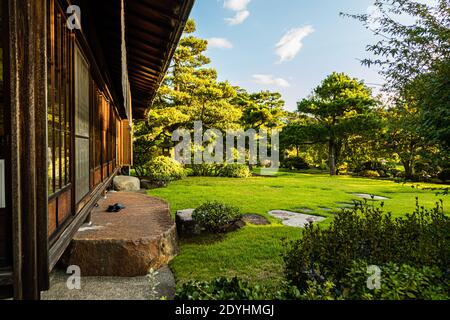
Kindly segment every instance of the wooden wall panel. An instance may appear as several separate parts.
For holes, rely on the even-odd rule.
[[[109,176],[108,171],[108,165],[106,164],[104,165],[103,165],[102,169],[102,173],[103,181],[105,181],[108,177]]]
[[[70,189],[61,194],[58,198],[58,225],[62,225],[71,214],[71,201],[72,193]]]
[[[52,199],[51,199],[48,204],[48,234],[51,235],[56,231],[57,227],[57,208],[56,204],[57,200],[56,198]]]
[[[124,166],[132,166],[132,134],[129,121],[127,120],[123,120],[122,123],[122,135],[121,139],[122,147],[121,145],[122,153],[122,161],[121,165]]]
[[[101,167],[96,169],[95,168],[94,175],[94,184],[95,186],[99,185],[102,181],[102,171]]]

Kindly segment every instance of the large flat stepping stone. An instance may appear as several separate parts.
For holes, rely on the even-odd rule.
[[[287,226],[301,228],[303,228],[311,223],[317,223],[325,220],[326,218],[322,217],[304,214],[293,212],[281,210],[274,210],[269,212],[269,215],[282,220],[282,223]]]
[[[295,208],[294,210],[298,211],[305,214],[313,213],[315,211],[309,208]]]
[[[370,200],[382,201],[385,200],[390,200],[389,198],[381,196],[373,195],[369,194],[357,193],[351,193],[355,196],[359,198]]]
[[[65,266],[76,265],[80,267],[83,276],[131,277],[145,276],[151,268],[155,270],[167,265],[177,253],[177,242],[176,227],[167,203],[159,199],[150,197],[144,194],[125,192],[109,193],[107,198],[99,201],[99,206],[92,211],[92,225],[83,226],[76,234],[64,255],[62,261]],[[106,212],[108,206],[119,202],[127,207],[116,214]]]

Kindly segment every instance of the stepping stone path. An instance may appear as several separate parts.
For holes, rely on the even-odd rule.
[[[299,211],[306,214],[311,213],[312,213],[315,211],[309,208],[296,208],[293,210]]]
[[[354,196],[364,199],[371,200],[381,201],[384,200],[390,200],[390,199],[385,197],[379,196],[368,194],[353,193]]]
[[[303,228],[309,224],[323,221],[327,218],[316,216],[303,214],[281,210],[269,211],[269,215],[282,220],[282,223],[287,226],[301,228]]]
[[[319,207],[320,210],[330,212],[328,211],[332,211],[333,210],[327,207]]]
[[[246,223],[256,225],[269,225],[270,223],[265,217],[255,214],[247,214],[243,216],[243,221]]]

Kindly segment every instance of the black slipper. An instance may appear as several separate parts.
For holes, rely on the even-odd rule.
[[[121,210],[124,209],[126,209],[126,206],[122,204],[118,203],[117,203],[113,206],[115,206]]]
[[[127,208],[124,205],[120,204],[116,203],[118,204],[111,205],[108,207],[107,212],[114,213],[120,212],[121,210]]]

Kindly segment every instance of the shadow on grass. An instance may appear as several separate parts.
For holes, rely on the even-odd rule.
[[[187,236],[180,236],[179,238],[182,244],[188,244],[205,245],[209,245],[224,241],[229,233],[227,234],[212,234],[208,233],[210,234],[206,234]],[[238,231],[233,231],[236,232]]]

